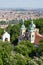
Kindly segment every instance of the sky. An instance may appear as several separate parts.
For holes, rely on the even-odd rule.
[[[31,8],[29,9],[34,8],[43,8],[43,0],[0,0],[0,8],[21,8],[28,9]]]

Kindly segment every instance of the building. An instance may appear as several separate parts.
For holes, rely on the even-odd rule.
[[[29,40],[30,42],[38,45],[40,40],[43,40],[43,35],[39,34],[39,29],[35,27],[37,26],[33,23],[33,22],[32,20],[31,23],[29,27],[29,29],[30,30],[26,31],[26,26],[25,28],[24,22],[22,25],[20,31],[20,35],[18,39],[19,42],[23,40]]]
[[[3,42],[7,41],[10,42],[10,34],[9,33],[5,31],[3,35],[2,36],[2,40]]]

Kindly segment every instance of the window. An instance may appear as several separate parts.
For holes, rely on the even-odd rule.
[[[31,36],[34,37],[34,35]]]

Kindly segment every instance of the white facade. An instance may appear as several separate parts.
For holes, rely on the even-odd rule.
[[[34,43],[35,39],[35,27],[36,27],[34,23],[33,24],[33,20],[30,25],[30,30],[29,31],[30,35],[29,33],[29,39],[31,43]]]
[[[26,31],[26,28],[22,29],[21,30],[20,32],[23,36]]]
[[[32,43],[34,43],[35,39],[35,32],[30,32],[29,41]]]
[[[27,31],[26,30],[24,23],[21,27],[20,34],[23,35],[25,35],[23,34]]]
[[[10,43],[10,34],[6,32],[5,32],[2,37],[2,41],[5,42],[3,41],[9,41]],[[8,40],[6,40],[6,39],[7,39]]]

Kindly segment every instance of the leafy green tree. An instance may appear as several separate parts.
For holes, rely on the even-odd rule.
[[[19,24],[15,25],[14,25],[11,30],[11,40],[13,41],[17,39],[18,39],[19,34],[20,30],[20,28]]]
[[[1,38],[4,32],[4,31],[1,27],[0,29],[0,38]]]
[[[0,21],[0,23],[1,25],[6,24],[6,21]]]
[[[0,65],[3,65],[3,62],[1,58],[0,59]]]
[[[13,26],[9,25],[8,26],[6,29],[6,30],[10,35],[11,31],[12,27]]]
[[[3,65],[10,65],[9,62],[10,57],[11,53],[11,52],[13,49],[14,47],[10,44],[12,43],[4,42],[0,41],[0,64]]]
[[[39,55],[41,55],[42,57],[43,53],[43,42],[39,44],[38,51],[37,51]]]
[[[29,55],[34,49],[35,51],[35,48],[33,44],[32,44],[28,41],[23,41],[19,43],[18,44],[14,49],[14,51],[18,52],[23,55],[29,57]]]
[[[39,31],[42,35],[43,33],[43,18],[38,19],[34,20],[34,24],[35,23],[37,28],[39,28]]]

